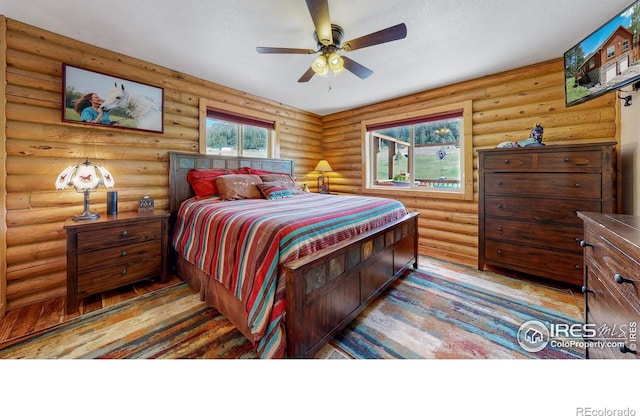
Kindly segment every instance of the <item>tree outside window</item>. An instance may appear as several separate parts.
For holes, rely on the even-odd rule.
[[[275,129],[273,122],[266,121],[213,110],[207,110],[206,129],[206,153],[227,156],[269,157]]]

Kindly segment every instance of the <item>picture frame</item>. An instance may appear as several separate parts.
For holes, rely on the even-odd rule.
[[[63,64],[62,121],[72,123],[110,128],[138,130],[159,133],[164,133],[164,89],[146,84],[65,64]]]

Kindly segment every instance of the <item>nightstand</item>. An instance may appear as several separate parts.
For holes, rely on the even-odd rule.
[[[95,294],[158,276],[164,281],[167,276],[168,212],[157,210],[149,213],[126,212],[115,215],[104,215],[98,219],[87,221],[67,221],[64,226],[67,234],[67,314],[75,312],[79,299]]]

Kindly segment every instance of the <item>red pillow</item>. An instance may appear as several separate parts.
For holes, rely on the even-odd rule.
[[[219,194],[216,184],[215,178],[228,173],[224,170],[200,170],[192,169],[187,174],[187,180],[190,184],[195,194],[197,199],[204,199]]]
[[[250,171],[246,173],[248,173],[260,176],[261,175],[273,174],[274,172],[264,170],[260,170],[251,168],[246,168]]]

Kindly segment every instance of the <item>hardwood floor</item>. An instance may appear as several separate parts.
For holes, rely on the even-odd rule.
[[[182,282],[174,273],[169,272],[167,282],[162,283],[158,280],[149,280],[91,296],[80,301],[76,313],[66,314],[66,301],[64,297],[57,298],[52,300],[8,311],[0,321],[0,346],[10,341],[16,341],[29,336],[34,333],[54,326],[74,318],[111,305],[169,286]]]
[[[81,315],[169,286],[182,282],[174,273],[169,272],[167,282],[163,283],[156,280],[143,281],[135,284],[89,297],[80,301],[77,311],[72,314],[66,314],[66,302],[64,297],[8,311],[4,317],[0,319],[0,348],[29,336],[39,331],[52,327]],[[505,274],[490,272],[482,272],[475,269],[421,256],[419,262],[422,269],[442,272],[447,270],[452,272],[465,274],[471,277],[486,279],[490,281],[503,279]],[[571,303],[582,309],[582,294],[568,289],[555,301]],[[557,285],[538,282],[522,278],[520,289],[525,292],[532,290],[544,290]],[[549,291],[549,296],[558,296],[556,291]],[[515,274],[508,274],[510,278],[521,279]]]

